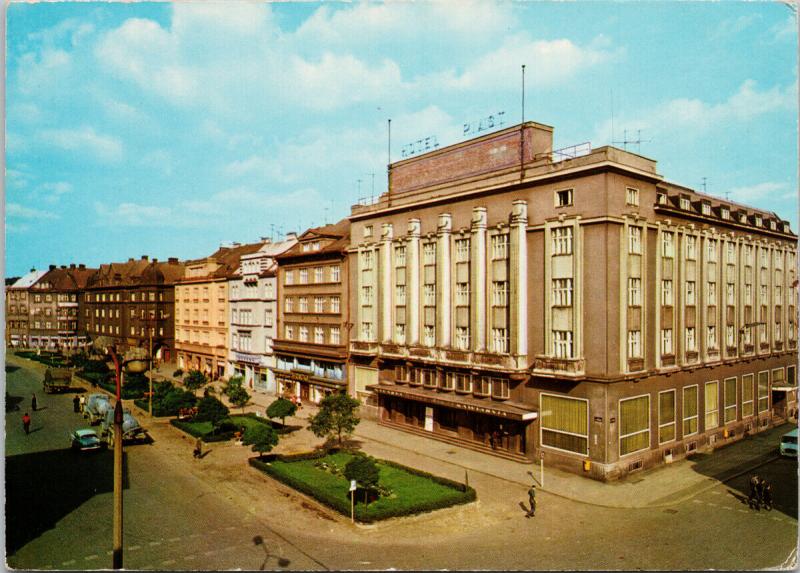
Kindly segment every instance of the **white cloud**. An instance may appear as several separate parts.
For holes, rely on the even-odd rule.
[[[57,182],[51,182],[40,185],[37,189],[37,195],[41,196],[44,201],[51,204],[58,202],[63,195],[71,193],[73,190],[72,184],[62,181]]]
[[[655,137],[680,134],[683,138],[694,138],[698,133],[733,122],[747,122],[761,115],[781,110],[791,110],[796,107],[797,95],[796,85],[776,86],[760,91],[755,80],[747,79],[727,100],[714,104],[697,99],[679,98],[664,102],[649,110],[643,110],[637,114],[616,119],[614,125],[616,138],[626,129],[631,133],[640,129]],[[593,142],[607,142],[610,136],[611,126],[609,119],[596,128]]]
[[[120,139],[115,137],[97,133],[90,125],[74,129],[50,129],[37,132],[36,137],[40,142],[68,151],[87,152],[104,161],[119,161],[123,155],[123,145]]]
[[[747,186],[732,188],[728,190],[731,199],[735,201],[747,204],[754,204],[770,200],[794,199],[798,196],[796,190],[790,188],[789,183],[783,182],[774,182],[770,181]]]
[[[270,193],[255,191],[247,187],[234,187],[215,193],[208,201],[213,204],[221,204],[231,208],[237,206],[246,205],[250,208],[258,209],[284,207],[292,207],[305,204],[320,204],[322,198],[316,190],[311,188],[305,188],[286,193],[282,192]]]
[[[791,13],[781,22],[774,25],[770,28],[770,37],[775,41],[796,38],[798,33],[798,25],[796,13]]]
[[[53,90],[63,90],[64,79],[72,69],[73,59],[69,53],[60,49],[43,49],[40,54],[28,53],[21,55],[17,68],[17,80],[19,90],[24,94],[37,94]]]
[[[17,203],[8,203],[6,206],[6,217],[14,217],[24,219],[58,219],[57,215],[53,213],[33,208],[26,207]]]
[[[174,163],[172,155],[169,151],[162,149],[158,149],[145,153],[141,160],[141,164],[146,167],[158,170],[165,175],[171,176],[173,172],[173,163]]]
[[[719,22],[715,23],[714,28],[709,36],[711,40],[719,40],[723,38],[736,35],[744,31],[762,19],[760,14],[755,13],[743,15],[733,18],[728,18]]]
[[[171,219],[172,212],[169,207],[153,206],[144,205],[128,202],[124,202],[111,207],[99,202],[95,202],[94,208],[102,223],[107,226],[114,226],[118,225],[127,226],[158,226],[168,223],[173,224],[176,222]]]

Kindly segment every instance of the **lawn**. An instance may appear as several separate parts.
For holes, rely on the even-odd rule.
[[[361,489],[356,495],[355,517],[360,521],[367,522],[424,512],[474,501],[476,492],[468,486],[384,460],[376,460],[379,468],[379,484],[391,491],[390,495],[382,496],[365,506]],[[303,459],[295,461],[280,457],[268,463],[253,459],[251,464],[277,479],[313,497],[319,501],[346,515],[350,515],[349,481],[342,475],[336,475],[319,467],[319,463],[333,464],[342,470],[356,454],[339,452],[314,459]]]
[[[246,430],[255,425],[262,424],[270,424],[270,421],[264,418],[260,418],[250,415],[233,415],[225,419],[221,425],[221,430],[218,434],[213,436],[214,441],[224,441],[232,438],[234,433],[244,426]],[[212,437],[213,426],[211,422],[191,422],[172,420],[171,424],[193,436],[202,438],[206,441],[210,441]]]

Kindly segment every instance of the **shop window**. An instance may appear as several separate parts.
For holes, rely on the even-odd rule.
[[[659,444],[665,443],[675,439],[675,390],[670,390],[659,393]]]
[[[684,437],[698,433],[698,385],[691,385],[693,386],[684,387],[682,393],[683,421],[683,435]]]
[[[620,443],[619,450],[621,456],[650,448],[650,395],[643,395],[638,397],[619,400],[619,437]]]
[[[751,416],[754,414],[754,374],[747,374],[742,376],[742,416],[743,418]]]
[[[767,411],[769,407],[769,398],[768,394],[769,378],[769,371],[763,371],[758,373],[758,411],[759,413]]]
[[[731,377],[725,379],[723,382],[724,406],[723,419],[725,424],[735,421],[737,416],[737,377]]]
[[[541,442],[543,446],[585,455],[588,453],[588,400],[564,397],[541,393],[540,398],[541,422]]]
[[[718,381],[713,381],[705,383],[705,396],[704,403],[705,407],[704,411],[705,415],[705,430],[707,431],[719,426],[719,385]]]

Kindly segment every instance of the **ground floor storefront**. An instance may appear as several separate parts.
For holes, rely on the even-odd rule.
[[[259,355],[248,355],[240,353],[234,353],[229,360],[231,375],[241,376],[245,382],[245,386],[252,391],[274,395],[276,394],[277,388],[275,381],[275,376],[268,362],[268,357]]]
[[[189,351],[179,348],[176,350],[178,367],[184,371],[197,370],[202,372],[211,379],[217,379],[225,375],[226,361],[224,356],[214,355]],[[162,356],[163,361],[169,360],[169,353],[167,349],[166,356]],[[161,350],[163,355],[165,351]]]
[[[275,381],[278,395],[303,402],[317,404],[328,395],[333,393],[347,390],[347,383],[344,363],[319,360],[287,355],[277,355],[277,366],[274,370]]]

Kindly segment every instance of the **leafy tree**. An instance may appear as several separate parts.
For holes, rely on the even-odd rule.
[[[367,498],[368,492],[377,486],[379,479],[379,470],[373,458],[366,456],[356,456],[346,464],[344,471],[345,477],[350,480],[356,480],[358,486],[365,490],[365,506],[367,503]]]
[[[285,417],[294,415],[298,407],[291,401],[284,398],[280,398],[270,404],[266,411],[267,416],[271,419],[274,418],[281,418],[283,427],[285,425]]]
[[[263,454],[272,450],[278,443],[278,434],[272,427],[265,424],[258,423],[247,428],[243,437],[243,443],[252,446],[252,451],[259,453],[259,457],[263,457]]]
[[[208,383],[208,379],[204,373],[198,370],[190,370],[185,378],[184,383],[187,389],[193,392],[195,392],[204,386]]]
[[[173,388],[159,399],[154,397],[154,407],[157,406],[160,411],[167,415],[177,415],[181,408],[192,408],[197,402],[197,398],[193,392],[177,388]]]
[[[344,393],[335,393],[325,397],[320,403],[319,412],[310,418],[309,428],[316,437],[337,437],[338,445],[342,445],[342,434],[350,435],[360,420],[356,414],[356,410],[359,406],[360,402]]]
[[[237,374],[228,379],[222,391],[226,395],[230,396],[230,392],[235,392],[237,388],[243,388],[244,380],[243,376]]]
[[[229,399],[232,404],[236,406],[241,408],[243,413],[245,406],[251,398],[250,394],[241,386],[235,386],[237,387],[230,388],[227,393]]]
[[[199,401],[198,408],[198,412],[194,419],[198,422],[210,421],[215,427],[229,415],[229,409],[219,400],[212,396],[206,396]]]

